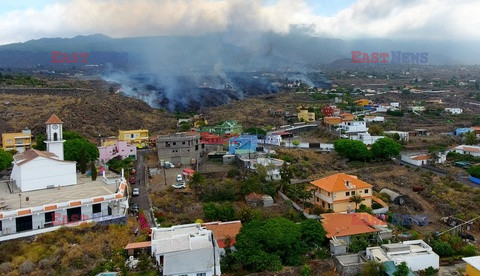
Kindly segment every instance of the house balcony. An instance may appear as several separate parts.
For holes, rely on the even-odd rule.
[[[320,193],[316,192],[314,193],[315,197],[317,197],[330,204],[333,204],[333,198],[329,197],[326,196]]]

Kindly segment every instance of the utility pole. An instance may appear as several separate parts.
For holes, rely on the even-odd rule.
[[[164,165],[163,169],[164,177],[164,181],[166,187],[167,185],[166,174],[165,167]]]

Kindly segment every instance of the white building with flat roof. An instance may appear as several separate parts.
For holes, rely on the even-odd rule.
[[[447,112],[448,112],[454,115],[461,114],[463,113],[463,109],[461,108],[445,108],[444,111]]]
[[[366,145],[370,145],[374,144],[377,140],[384,138],[384,136],[372,136],[370,133],[366,132],[364,133],[358,133],[349,137],[352,140],[360,141],[364,143]]]
[[[340,124],[340,128],[346,132],[344,133],[363,132],[367,132],[368,128],[366,126],[366,122],[364,121],[346,121],[348,122],[343,122]]]
[[[206,276],[221,275],[220,264],[220,257],[219,248],[212,231],[201,226],[201,224],[196,223],[194,224],[178,225],[167,228],[152,228],[151,251],[164,275],[170,276],[177,275],[199,276],[198,275]]]
[[[399,265],[404,261],[412,271],[416,271],[423,270],[429,267],[433,267],[435,269],[439,269],[439,256],[433,251],[431,247],[422,240],[412,240],[398,243],[386,244],[375,247],[366,247],[366,259],[376,261],[382,263],[390,261],[393,261],[395,265]]]
[[[453,151],[460,154],[469,154],[476,157],[480,157],[480,147],[478,146],[464,145],[460,145],[453,148]]]

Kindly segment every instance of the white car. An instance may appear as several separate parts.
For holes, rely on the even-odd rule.
[[[182,189],[186,188],[185,182],[178,182],[172,185],[172,187],[176,189]]]
[[[134,188],[132,192],[132,195],[135,196],[139,196],[140,193],[139,188]]]
[[[177,174],[176,179],[177,182],[183,181],[182,175],[181,174]]]

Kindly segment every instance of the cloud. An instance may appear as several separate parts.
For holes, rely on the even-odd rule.
[[[123,0],[66,0],[47,5],[42,9],[25,9],[8,12],[0,18],[0,44],[23,41],[45,37],[67,37],[100,33],[113,37],[149,36],[158,35],[197,35],[216,32],[237,32],[246,36],[251,33],[270,31],[281,33],[287,33],[293,25],[313,26],[314,35],[339,38],[367,38],[371,37],[421,39],[425,38],[440,39],[480,39],[480,18],[476,14],[480,7],[480,2],[475,0],[461,0],[457,1],[437,0],[358,0],[348,7],[330,16],[320,16],[315,13],[313,8],[308,5],[306,0],[281,0],[265,2],[261,0],[139,0],[135,1]]]

